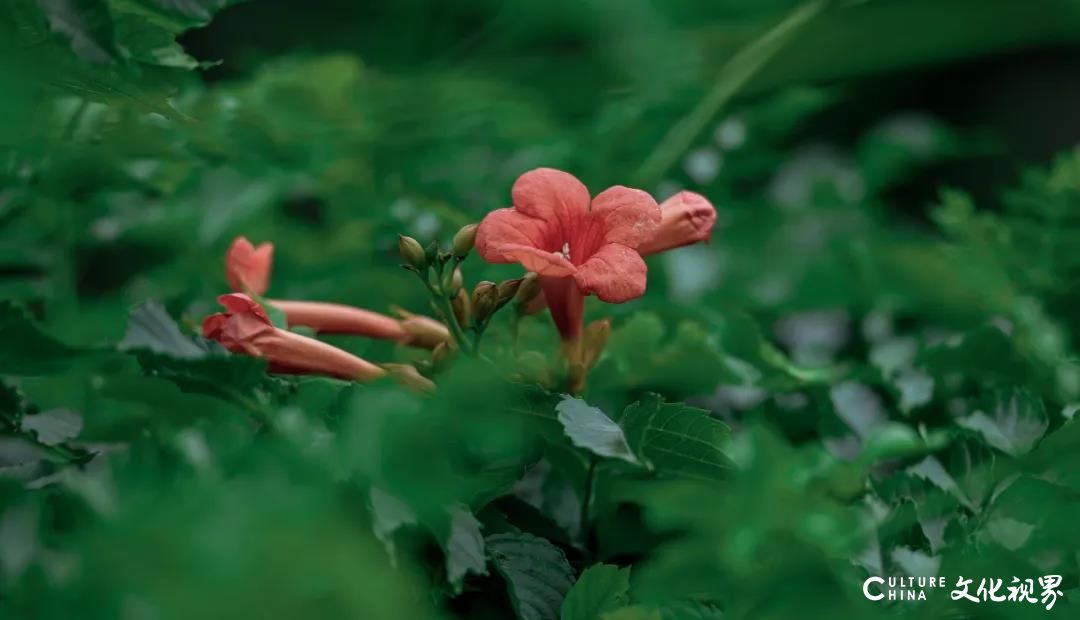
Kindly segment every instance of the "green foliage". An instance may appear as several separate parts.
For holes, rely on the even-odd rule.
[[[1080,154],[1072,150],[1030,167],[1000,145],[1007,128],[1039,115],[1009,105],[1009,118],[911,112],[884,85],[903,76],[883,71],[1039,44],[1075,45],[1079,12],[1064,0],[1035,8],[1005,0],[822,2],[454,2],[298,4],[220,0],[9,0],[0,9],[0,618],[497,618],[587,620],[1043,617],[1043,604],[969,603],[935,589],[924,602],[871,602],[861,595],[866,576],[973,578],[1064,576],[1053,614],[1074,617],[1080,595],[1080,429],[1075,418],[1080,404]],[[711,241],[648,258],[648,293],[625,305],[588,300],[588,319],[611,319],[611,333],[577,393],[548,312],[527,315],[512,299],[519,266],[489,265],[451,240],[462,227],[507,204],[515,177],[541,164],[571,170],[595,193],[612,184],[637,184],[660,199],[682,188],[707,195],[720,215]],[[409,390],[390,378],[369,383],[282,374],[264,359],[227,351],[199,333],[227,286],[222,257],[236,235],[276,245],[268,299],[330,301],[388,313],[394,306],[447,321],[457,346],[431,351],[392,342],[293,328],[376,363],[401,364],[436,384],[433,394]],[[460,266],[465,294],[489,280],[484,317],[465,316],[453,275]],[[975,170],[989,158],[1011,174],[949,176],[950,169]],[[406,273],[400,268],[399,233],[419,240]],[[813,83],[858,74],[874,82]],[[285,314],[269,307],[273,325],[287,330]]]

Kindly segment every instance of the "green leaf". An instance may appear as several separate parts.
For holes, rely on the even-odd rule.
[[[641,451],[658,472],[663,474],[713,480],[724,477],[735,465],[723,451],[730,436],[730,430],[726,424],[706,411],[681,404],[662,404],[657,400],[650,405],[656,408],[648,422]],[[639,405],[630,405],[637,408],[629,414],[624,413],[624,421],[637,419],[644,415],[646,410]]]
[[[1019,456],[1030,451],[1044,435],[1049,425],[1049,421],[1041,400],[1022,390],[995,391],[987,402],[988,406],[958,420],[957,424],[981,435],[989,445],[1012,456]]]
[[[455,594],[461,593],[465,576],[469,573],[486,576],[487,572],[484,548],[484,540],[481,530],[481,524],[465,506],[457,506],[450,510],[449,534],[444,543],[447,578]]]
[[[883,460],[919,456],[944,447],[948,442],[948,434],[941,432],[933,432],[921,435],[908,425],[897,422],[886,422],[872,430],[864,440],[860,453],[860,458],[871,463]]]
[[[119,345],[121,350],[144,350],[162,354],[181,359],[196,359],[206,357],[211,349],[204,343],[197,341],[181,332],[178,326],[158,301],[149,300],[131,310],[126,335]]]
[[[640,462],[652,469],[653,465],[645,454],[645,447],[649,429],[653,420],[663,403],[663,399],[655,393],[648,393],[643,396],[641,401],[631,404],[624,409],[618,423],[622,428],[628,444]]]
[[[0,341],[3,345],[0,349],[0,374],[15,376],[34,376],[54,373],[67,367],[85,355],[86,351],[71,347],[60,342],[43,333],[22,309],[9,302],[4,301],[0,303]]]
[[[564,396],[562,400],[556,407],[559,422],[563,425],[566,434],[575,446],[585,449],[600,457],[622,460],[629,463],[638,464],[638,460],[628,445],[622,429],[600,409],[591,406],[579,399],[568,396]]]
[[[401,528],[418,523],[418,518],[414,511],[403,501],[373,485],[369,491],[369,501],[372,514],[372,527],[375,537],[384,545],[393,565],[397,563],[396,548],[393,536]]]
[[[148,352],[141,352],[136,355],[145,373],[174,382],[182,391],[219,397],[234,403],[252,412],[262,411],[268,394],[276,393],[280,388],[275,379],[266,375],[266,363],[263,359],[240,355],[223,354],[194,359],[179,359],[167,355]]]
[[[944,467],[939,460],[932,456],[928,456],[917,464],[907,468],[907,472],[915,476],[926,480],[954,497],[969,509],[974,509],[974,505],[971,501]]]
[[[21,423],[21,429],[33,432],[40,443],[49,446],[55,446],[74,438],[81,432],[83,425],[82,416],[77,412],[65,409],[54,409],[23,417]]]
[[[593,620],[605,613],[629,605],[630,569],[606,564],[597,564],[584,571],[567,595],[561,610],[561,620]]]
[[[497,570],[507,583],[515,612],[520,620],[558,620],[561,606],[574,581],[574,574],[562,551],[546,540],[526,533],[516,534],[498,534],[486,538],[487,552]]]

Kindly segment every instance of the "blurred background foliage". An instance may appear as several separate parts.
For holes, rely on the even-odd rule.
[[[3,0],[0,11],[0,299],[0,618],[87,618],[634,618],[1043,617],[1044,605],[954,602],[942,591],[919,603],[869,603],[859,593],[866,575],[1065,576],[1053,615],[1075,616],[1080,556],[1080,434],[1073,420],[1080,392],[1078,286],[1080,231],[1080,4],[1074,0],[726,0],[448,1]],[[261,362],[206,352],[190,334],[224,289],[223,252],[236,234],[277,245],[271,296],[426,311],[424,291],[397,266],[397,233],[441,240],[507,202],[512,181],[541,164],[572,171],[595,192],[613,183],[638,186],[661,198],[683,188],[709,196],[720,214],[712,242],[651,258],[648,294],[625,306],[589,306],[590,315],[615,317],[611,344],[593,374],[582,408],[502,380],[488,367],[458,365],[429,400],[386,386],[266,377]],[[575,434],[575,420],[613,423],[627,450],[615,459]],[[332,342],[379,362],[408,355],[385,344],[338,337]],[[475,257],[464,264],[467,281],[515,277],[516,266],[485,266]],[[524,342],[551,350],[554,333],[545,314],[525,324]]]

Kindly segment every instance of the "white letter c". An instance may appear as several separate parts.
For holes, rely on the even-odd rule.
[[[871,595],[869,588],[870,584],[875,582],[882,585],[885,581],[882,577],[869,577],[864,581],[863,588],[863,593],[866,598],[873,601],[884,599],[884,594]]]

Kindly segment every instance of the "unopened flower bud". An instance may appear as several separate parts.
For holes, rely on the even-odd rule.
[[[473,293],[472,300],[472,305],[473,315],[477,323],[482,323],[488,319],[493,314],[497,307],[498,299],[498,292],[497,287],[493,282],[487,281],[482,281],[475,286]]]
[[[452,242],[452,246],[453,254],[459,259],[464,257],[469,254],[474,247],[478,224],[470,224],[461,228],[455,235]]]
[[[605,348],[611,333],[611,319],[602,319],[590,323],[583,331],[581,339],[581,363],[587,370],[591,369],[602,354]]]
[[[521,280],[520,284],[517,288],[513,300],[518,313],[522,313],[540,293],[542,287],[538,273],[530,272]]]
[[[450,349],[449,345],[445,342],[441,342],[432,350],[431,357],[431,363],[436,369],[442,366],[449,359]]]
[[[381,365],[391,376],[401,384],[411,389],[421,392],[433,392],[435,389],[435,384],[429,379],[423,376],[413,365],[405,364],[386,363]]]
[[[442,323],[429,317],[402,312],[405,317],[401,322],[403,328],[410,336],[405,342],[410,345],[425,348],[433,348],[440,343],[448,341],[450,337],[449,329]]]
[[[416,239],[405,235],[399,235],[399,253],[406,264],[415,269],[422,270],[427,265],[424,249]]]
[[[568,365],[567,381],[566,388],[568,393],[573,394],[578,394],[584,389],[588,371],[582,364],[576,363],[572,363]]]
[[[498,296],[497,294],[498,305],[500,307],[514,298],[519,288],[523,281],[523,278],[518,278],[516,279],[506,280],[498,284],[497,289]]]
[[[460,268],[455,268],[452,275],[450,285],[450,294],[455,295],[463,288],[464,284],[463,280],[463,276]]]
[[[469,295],[463,288],[459,288],[457,293],[451,303],[455,318],[461,327],[466,327],[469,321],[471,312],[471,301]]]

